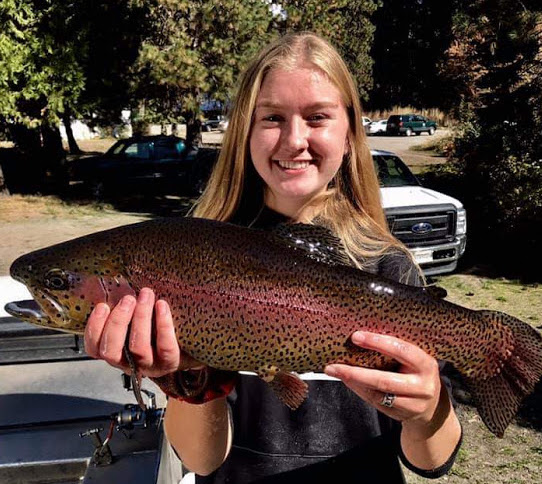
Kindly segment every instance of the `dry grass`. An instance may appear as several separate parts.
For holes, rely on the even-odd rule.
[[[449,127],[453,126],[455,122],[452,118],[442,111],[436,108],[425,109],[421,109],[410,106],[395,106],[389,110],[368,111],[364,114],[373,120],[387,119],[391,114],[409,114],[413,113],[425,116],[432,120],[436,121],[439,127]]]
[[[108,211],[112,211],[112,207],[107,204],[95,202],[84,204],[77,203],[71,204],[63,201],[53,196],[31,196],[13,195],[0,197],[0,222],[13,222],[38,218],[49,217],[70,217],[88,215],[96,215]]]

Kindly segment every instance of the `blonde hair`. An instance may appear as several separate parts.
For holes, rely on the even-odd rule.
[[[251,62],[242,77],[230,116],[229,125],[224,137],[220,154],[205,191],[192,212],[194,216],[224,221],[229,221],[242,207],[263,207],[264,184],[252,165],[249,146],[252,119],[258,95],[265,76],[274,68],[293,69],[302,65],[310,65],[321,70],[338,89],[347,111],[349,121],[348,140],[349,151],[335,177],[334,186],[322,197],[310,203],[311,207],[318,203],[318,223],[326,226],[342,240],[349,255],[356,262],[371,257],[380,256],[393,247],[408,252],[390,233],[381,204],[379,184],[370,151],[362,124],[362,110],[356,85],[340,55],[329,43],[312,33],[305,32],[285,35],[269,45]]]

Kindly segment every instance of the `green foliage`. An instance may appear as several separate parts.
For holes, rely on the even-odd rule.
[[[517,3],[510,0],[480,0],[467,5],[454,18],[454,30],[456,38],[447,53],[447,59],[443,66],[443,73],[454,83],[457,100],[456,114],[461,121],[451,156],[456,160],[455,170],[463,178],[464,200],[471,216],[471,233],[478,235],[480,247],[489,239],[495,242],[494,247],[496,251],[506,250],[520,254],[529,254],[542,244],[539,227],[542,223],[542,109],[540,103],[542,96],[542,22],[541,7],[519,8]]]
[[[305,30],[314,32],[328,39],[339,51],[345,60],[355,78],[362,98],[366,99],[373,84],[372,77],[373,60],[370,54],[375,27],[371,21],[372,16],[380,4],[379,0],[333,0],[326,2],[318,0],[286,0],[280,3],[287,15],[275,18],[277,29],[282,32],[299,31]]]
[[[184,118],[190,123],[198,116],[200,103],[207,97],[224,101],[229,97],[238,75],[248,60],[270,37],[268,33],[271,17],[267,5],[259,0],[202,0],[198,1],[180,0],[156,0],[148,3],[150,10],[151,32],[141,47],[138,59],[134,68],[133,87],[135,99],[144,100],[144,104],[139,104],[139,118],[148,121],[176,122]]]
[[[60,50],[57,45],[55,31],[64,19],[54,13],[56,7],[53,2],[43,2],[38,9],[34,2],[26,0],[5,0],[0,3],[0,20],[4,27],[0,33],[0,119],[12,123],[21,123],[29,127],[35,127],[44,122],[48,124],[58,123],[58,115],[77,99],[83,87],[82,73],[74,62],[74,44],[66,41]]]
[[[447,108],[449,104],[448,90],[439,75],[438,63],[451,42],[451,18],[454,6],[459,0],[409,0],[382,0],[382,5],[373,16],[376,27],[372,52],[374,60],[374,87],[371,91],[368,106],[370,110],[387,110],[395,106],[413,106],[418,109],[425,108]]]

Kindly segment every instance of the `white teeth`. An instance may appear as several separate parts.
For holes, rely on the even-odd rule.
[[[281,168],[288,169],[303,169],[308,167],[310,163],[309,161],[288,161],[278,160],[277,162]]]

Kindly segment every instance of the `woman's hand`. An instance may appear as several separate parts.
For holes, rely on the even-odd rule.
[[[325,370],[328,375],[339,378],[360,397],[386,415],[402,422],[403,428],[408,427],[420,435],[429,436],[438,429],[450,408],[449,399],[446,391],[442,391],[438,365],[437,361],[417,346],[395,337],[359,331],[352,334],[352,342],[360,347],[376,351],[392,358],[400,363],[399,372],[391,372],[339,364],[329,365]],[[386,394],[392,394],[391,406],[384,406],[383,401]]]
[[[88,319],[85,331],[85,350],[89,356],[103,360],[129,374],[131,371],[124,355],[124,345],[129,330],[129,348],[138,369],[142,376],[157,377],[176,371],[180,365],[181,354],[175,333],[171,312],[168,304],[162,300],[155,301],[154,292],[148,288],[143,288],[140,292],[137,299],[132,296],[124,296],[112,310],[104,303],[97,304]],[[153,345],[153,312],[155,317],[155,340]]]

